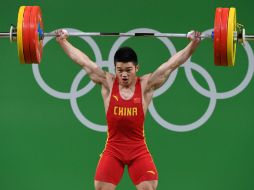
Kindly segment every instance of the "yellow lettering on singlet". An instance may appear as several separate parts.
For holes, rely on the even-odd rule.
[[[137,107],[133,107],[133,116],[137,116]]]
[[[124,107],[124,116],[126,116],[126,107]]]
[[[132,109],[131,108],[127,108],[127,116],[131,116],[132,114]]]
[[[123,107],[119,107],[118,111],[119,109],[118,114],[119,116],[123,116]]]
[[[122,107],[114,106],[113,114],[119,116],[137,116],[138,114],[138,112],[137,107]]]
[[[118,106],[114,106],[114,115],[117,115],[117,110]]]

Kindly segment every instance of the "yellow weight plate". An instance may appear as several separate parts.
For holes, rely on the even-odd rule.
[[[21,6],[19,9],[18,13],[17,26],[17,44],[18,54],[20,62],[20,63],[24,64],[25,62],[23,51],[23,35],[22,30],[23,22],[23,18],[25,7],[26,6]]]
[[[234,33],[236,30],[236,9],[232,7],[231,7],[229,11],[228,24],[228,28],[227,45],[227,54],[228,66],[234,66],[236,50],[236,41],[234,39]]]

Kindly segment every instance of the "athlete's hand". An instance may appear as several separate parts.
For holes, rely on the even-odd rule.
[[[191,30],[193,31],[188,32],[187,34],[187,38],[194,42],[198,44],[201,40],[201,33],[197,31]]]
[[[69,35],[67,30],[63,29],[60,29],[55,31],[56,37],[56,41],[59,42],[60,42],[68,38]]]

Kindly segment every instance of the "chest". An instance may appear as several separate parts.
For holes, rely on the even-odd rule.
[[[108,111],[108,115],[118,121],[123,122],[133,122],[139,118],[143,118],[143,111],[141,94],[136,90],[135,92],[135,89],[119,89],[119,91],[114,93],[113,91],[111,98],[111,103]]]
[[[122,99],[127,100],[131,99],[133,97],[134,93],[134,90],[136,89],[127,88],[129,89],[122,88],[124,89],[119,89],[119,93]]]

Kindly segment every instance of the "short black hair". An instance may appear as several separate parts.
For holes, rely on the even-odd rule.
[[[122,47],[120,48],[116,51],[116,52],[114,56],[114,64],[116,67],[116,62],[124,62],[122,63],[132,62],[135,64],[133,65],[138,65],[138,62],[137,55],[133,49],[129,47]]]

